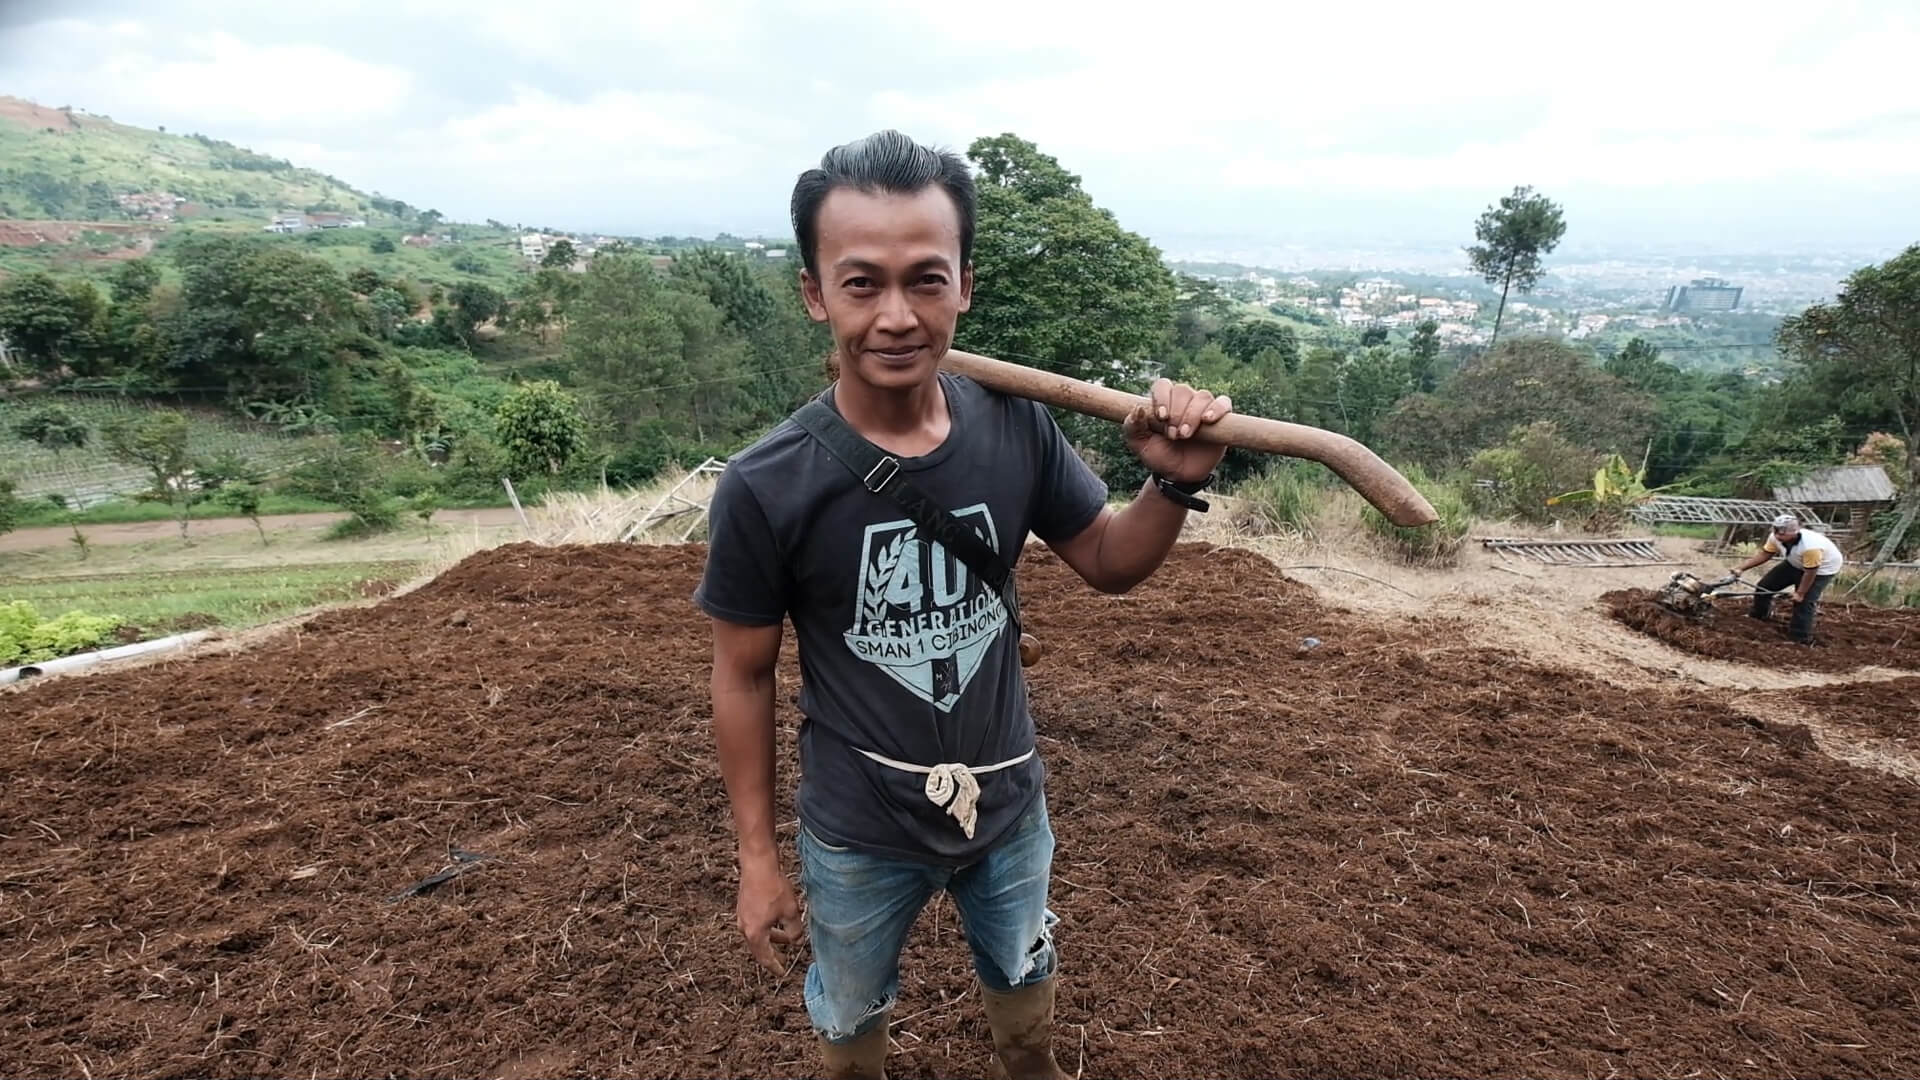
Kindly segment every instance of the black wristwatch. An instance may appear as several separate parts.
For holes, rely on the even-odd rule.
[[[1215,475],[1211,473],[1200,481],[1194,482],[1176,481],[1154,472],[1152,479],[1157,489],[1169,499],[1191,510],[1196,510],[1203,513],[1209,510],[1210,505],[1207,501],[1197,498],[1196,494],[1213,483]]]

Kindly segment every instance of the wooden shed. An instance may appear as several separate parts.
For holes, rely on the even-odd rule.
[[[1774,500],[1804,505],[1829,524],[1831,537],[1845,550],[1851,551],[1867,538],[1871,516],[1892,507],[1896,498],[1895,487],[1880,465],[1844,465],[1814,469],[1795,484],[1772,488]]]

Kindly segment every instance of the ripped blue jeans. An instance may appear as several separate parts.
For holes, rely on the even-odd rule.
[[[955,869],[884,857],[826,845],[802,826],[798,843],[801,880],[806,896],[807,928],[813,959],[805,978],[805,1004],[814,1027],[831,1042],[846,1042],[871,1029],[893,1005],[898,991],[898,960],[910,929],[927,901],[942,889],[954,896],[979,980],[989,988],[1002,992],[1051,977],[1057,965],[1051,930],[1058,918],[1046,905],[1054,841],[1043,793],[1013,829],[979,862]]]

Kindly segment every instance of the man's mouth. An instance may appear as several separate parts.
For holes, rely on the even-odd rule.
[[[913,358],[922,346],[913,346],[901,346],[885,348],[876,348],[869,351],[885,359],[897,361],[904,361]]]

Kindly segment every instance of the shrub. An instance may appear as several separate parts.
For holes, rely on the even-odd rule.
[[[1307,462],[1286,459],[1271,464],[1264,470],[1240,484],[1233,492],[1246,502],[1248,515],[1255,532],[1261,534],[1280,533],[1311,537],[1313,520],[1321,506],[1325,490],[1324,469]]]
[[[1402,474],[1432,505],[1440,520],[1431,524],[1409,528],[1395,525],[1371,505],[1363,507],[1362,518],[1369,529],[1384,541],[1395,556],[1405,562],[1450,565],[1456,563],[1472,523],[1472,514],[1465,498],[1458,489],[1432,479],[1416,465],[1400,469]]]
[[[1473,457],[1466,468],[1473,484],[1468,493],[1473,509],[1488,516],[1507,517],[1534,524],[1551,523],[1561,511],[1547,504],[1550,498],[1588,485],[1600,463],[1600,455],[1580,448],[1561,436],[1552,421],[1538,421],[1512,430],[1502,446],[1482,450]]]
[[[16,528],[25,508],[16,494],[16,482],[10,478],[0,476],[0,535]]]
[[[398,526],[401,509],[385,487],[384,456],[370,440],[360,438],[335,443],[317,453],[292,471],[283,486],[287,491],[317,499],[340,507],[354,516],[336,526],[329,534],[337,538],[365,535]]]
[[[442,471],[440,489],[450,497],[461,499],[492,499],[504,493],[499,479],[512,474],[511,461],[505,449],[492,439],[482,436],[469,436],[458,440],[447,464]]]
[[[1870,515],[1866,548],[1876,553],[1892,534],[1902,515],[1901,509],[1897,506],[1893,509]],[[1920,554],[1920,518],[1918,516],[1896,543],[1891,557],[1896,560],[1909,560]]]
[[[660,421],[650,420],[637,425],[622,447],[609,457],[605,465],[605,475],[608,486],[640,487],[651,481],[671,463],[689,471],[710,457],[725,459],[732,450],[671,434]]]
[[[587,448],[587,426],[575,398],[552,380],[541,380],[519,386],[502,400],[495,410],[496,429],[520,475],[558,474]]]
[[[1901,608],[1920,608],[1920,576],[1884,571],[1856,589],[1855,583],[1863,575],[1851,570],[1843,570],[1832,591],[1835,596],[1851,593],[1850,598],[1878,607]]]
[[[108,641],[125,619],[115,615],[90,615],[80,611],[69,611],[51,620],[43,620],[28,601],[0,604],[0,664],[13,665],[39,662],[93,649]]]

